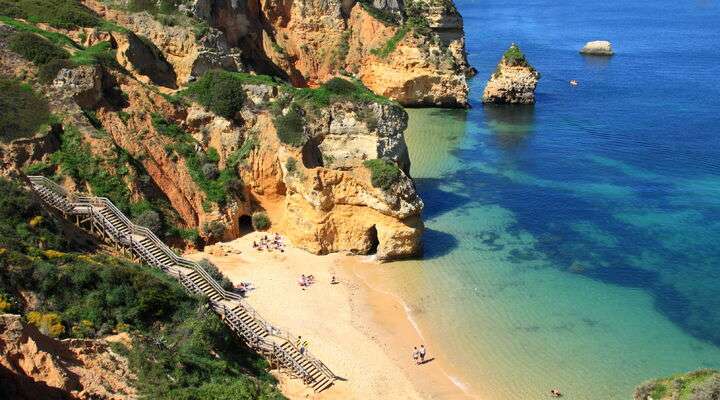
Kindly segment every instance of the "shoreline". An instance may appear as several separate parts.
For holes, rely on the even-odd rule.
[[[372,258],[338,254],[315,255],[294,247],[284,238],[285,252],[256,251],[251,245],[265,233],[253,232],[235,240],[210,246],[203,252],[197,252],[185,255],[192,260],[209,259],[233,282],[250,281],[256,288],[248,293],[246,301],[272,323],[306,339],[310,342],[309,350],[325,363],[339,377],[334,386],[319,394],[305,387],[299,380],[276,374],[280,390],[290,399],[356,399],[367,398],[408,399],[443,399],[476,398],[468,392],[468,387],[448,373],[441,354],[435,354],[433,343],[424,334],[410,313],[409,308],[397,294],[380,289],[368,278],[362,276],[358,271],[376,265]],[[416,366],[411,357],[412,347],[423,343],[428,349],[428,362]],[[314,275],[317,282],[304,291],[296,284],[300,274]],[[339,284],[333,286],[329,282],[333,275],[337,277]]]

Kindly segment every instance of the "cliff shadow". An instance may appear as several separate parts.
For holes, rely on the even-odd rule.
[[[448,233],[428,228],[426,228],[423,234],[422,241],[423,248],[420,259],[429,260],[441,257],[450,253],[458,247],[458,240],[452,235]]]
[[[426,221],[433,219],[459,208],[471,202],[471,198],[440,188],[440,186],[454,180],[452,175],[446,175],[446,178],[415,178],[416,187],[420,196],[423,200],[425,204],[425,208],[423,212],[423,219]]]
[[[24,375],[18,374],[2,365],[0,365],[0,398],[4,399],[25,400],[34,400],[38,399],[55,400],[69,400],[74,398],[71,394],[61,389],[47,385],[45,382],[35,380],[28,376]]]
[[[534,105],[498,105],[486,104],[483,108],[484,119],[487,126],[493,134],[498,147],[508,150],[514,149],[522,145],[525,140],[534,132],[534,119],[535,109]]]

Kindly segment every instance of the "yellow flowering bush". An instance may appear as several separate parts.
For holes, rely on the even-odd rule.
[[[65,329],[58,314],[56,313],[43,313],[35,311],[31,311],[26,316],[28,323],[36,326],[42,333],[51,337],[58,337],[64,333]]]

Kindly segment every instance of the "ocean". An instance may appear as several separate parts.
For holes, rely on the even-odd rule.
[[[411,155],[412,173],[425,204],[424,256],[420,259],[383,264],[374,273],[406,302],[413,317],[450,369],[448,373],[469,391],[491,400],[547,398],[550,388],[560,388],[567,399],[630,399],[635,386],[647,379],[705,367],[720,368],[720,32],[720,2],[712,0],[682,1],[608,1],[593,3],[562,0],[506,1],[455,1],[464,18],[469,61],[479,72],[471,82],[471,110],[412,109],[406,138]],[[483,106],[480,101],[484,85],[505,49],[515,41],[541,75],[535,106]],[[589,40],[611,40],[617,54],[610,58],[588,58],[577,52]],[[576,88],[569,85],[570,78],[580,81]]]

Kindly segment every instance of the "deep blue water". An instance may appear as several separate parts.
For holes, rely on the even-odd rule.
[[[451,178],[466,182],[475,179],[488,183],[470,196],[489,198],[516,214],[519,227],[542,238],[537,250],[552,258],[559,268],[579,267],[584,275],[610,284],[642,288],[654,294],[657,308],[692,335],[720,346],[720,4],[712,1],[607,1],[589,4],[581,1],[459,1],[458,6],[464,18],[470,63],[480,71],[472,83],[473,109],[466,115],[469,122],[490,127],[496,136],[477,145],[494,150],[462,149],[456,155],[463,160],[492,155],[497,169],[507,168],[532,178],[532,182],[480,172],[472,168],[457,170]],[[498,57],[512,41],[519,44],[530,62],[542,73],[535,107],[484,107],[478,102],[487,77],[494,69]],[[586,40],[611,40],[617,54],[609,59],[578,56],[578,50]],[[577,233],[576,224],[590,222],[613,238],[606,244]],[[569,87],[568,79],[578,79],[579,87]],[[651,260],[642,259],[645,253],[653,255]]]
[[[460,366],[458,374],[473,386],[492,387],[488,399],[532,398],[558,382],[572,391],[570,398],[629,398],[633,385],[654,376],[703,367],[720,367],[720,4],[716,1],[607,1],[596,3],[542,0],[532,1],[455,1],[464,18],[469,61],[479,72],[471,82],[472,107],[469,111],[413,110],[407,136],[418,190],[426,203],[425,257],[419,263],[396,264],[385,271],[404,287],[406,300],[431,333],[444,338],[451,363]],[[541,75],[535,106],[482,106],[481,93],[500,56],[515,41]],[[588,58],[577,52],[589,40],[611,40],[617,55],[610,58]],[[570,78],[580,81],[576,88],[569,85]]]

